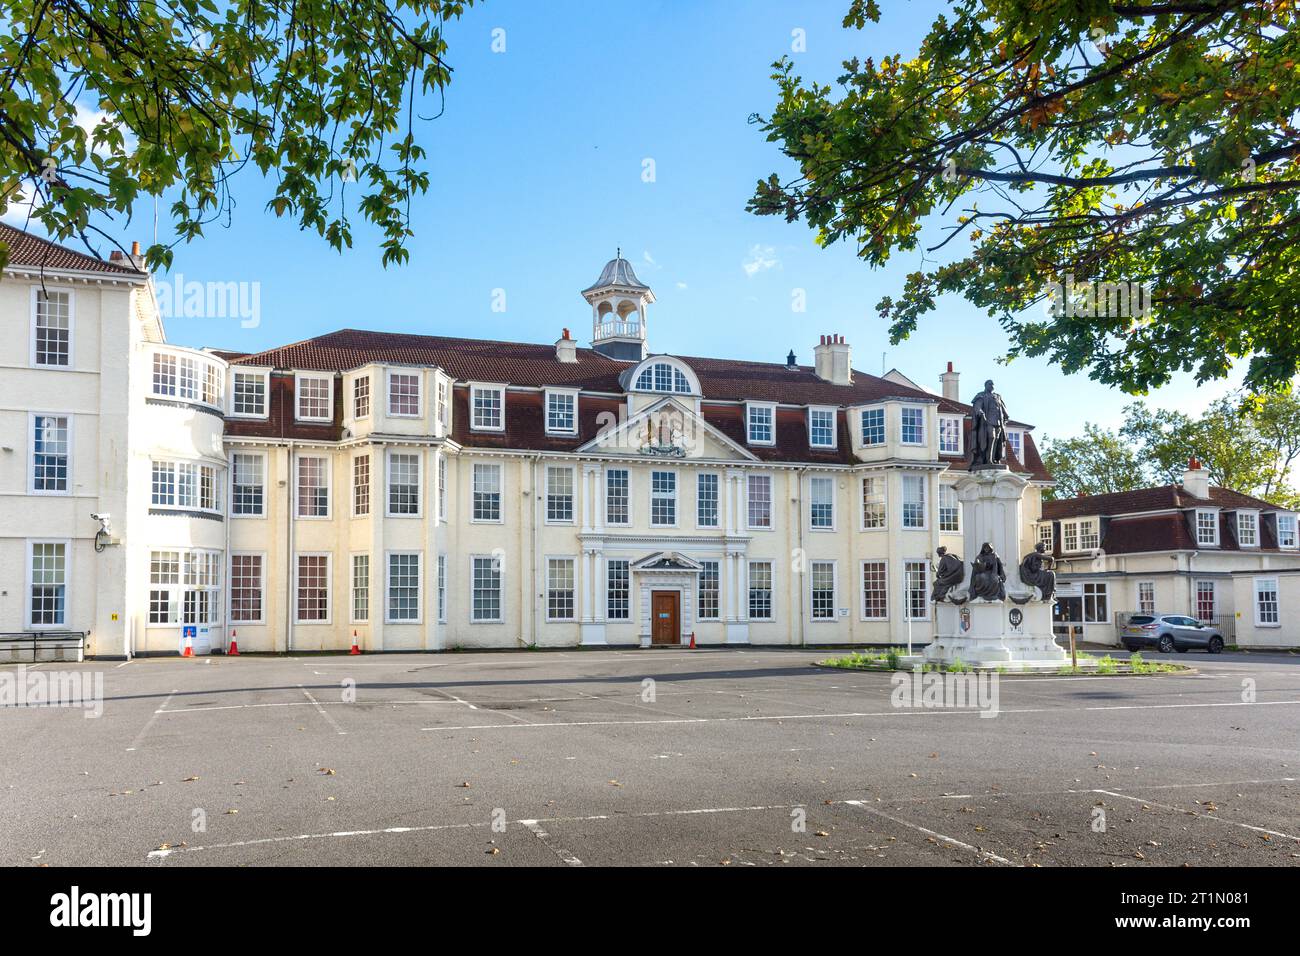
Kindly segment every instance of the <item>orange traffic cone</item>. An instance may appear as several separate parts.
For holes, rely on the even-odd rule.
[[[689,648],[695,650],[696,646],[695,634],[693,630],[690,635],[690,639]]]
[[[357,632],[354,628],[353,638],[350,652],[350,655],[360,655],[361,653],[358,644]]]
[[[239,656],[239,652],[237,642],[237,632],[232,629],[231,637],[227,653],[228,656]]]
[[[184,639],[184,643],[181,657],[193,657],[192,639],[188,633],[186,633]]]

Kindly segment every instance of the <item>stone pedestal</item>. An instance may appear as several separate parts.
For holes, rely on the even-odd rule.
[[[1000,467],[974,470],[958,481],[955,488],[963,510],[965,576],[961,585],[950,593],[949,599],[936,606],[936,638],[922,654],[903,659],[905,665],[946,665],[958,662],[980,669],[1033,670],[1055,670],[1068,662],[1068,654],[1054,641],[1051,618],[1052,600],[1042,600],[1037,590],[1020,582],[1018,569],[1021,558],[1022,501],[1027,480]],[[988,600],[970,597],[971,563],[987,541],[1002,560],[1006,574],[1006,600]]]

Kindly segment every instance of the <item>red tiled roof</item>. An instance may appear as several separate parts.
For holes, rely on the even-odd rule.
[[[70,249],[43,238],[0,222],[0,238],[9,248],[8,264],[27,267],[86,272],[108,273],[142,277],[147,274],[126,262],[109,261]]]
[[[460,382],[481,381],[536,388],[558,386],[620,395],[625,391],[618,378],[635,363],[613,360],[592,349],[576,349],[577,362],[559,362],[553,345],[357,330],[341,330],[289,345],[251,354],[217,352],[233,364],[291,370],[342,372],[372,363],[441,367]],[[799,409],[778,409],[775,447],[747,445],[743,407],[716,402],[768,401],[786,404],[848,406],[895,397],[936,403],[945,412],[969,414],[969,406],[855,370],[852,385],[840,386],[819,379],[812,367],[674,355],[691,368],[700,380],[704,420],[763,461],[854,464],[847,413],[840,411],[838,447],[834,451],[809,447],[805,414]],[[579,436],[567,438],[545,434],[541,396],[513,392],[507,400],[504,433],[469,432],[465,388],[454,389],[454,439],[469,447],[538,450],[573,450],[595,436],[597,414],[622,408],[622,401],[584,393],[579,399]],[[293,420],[291,399],[285,397],[282,408],[273,389],[272,420],[285,416],[277,432],[285,437],[319,437],[320,425],[305,426],[314,433],[307,436]],[[1024,434],[1024,467],[1012,460],[1013,469],[1028,471],[1037,480],[1051,480],[1030,434]],[[231,435],[269,435],[268,424],[231,419],[226,430]],[[956,471],[968,468],[965,457],[942,458]],[[284,375],[282,388],[292,388],[292,378]]]
[[[1166,485],[1129,491],[1045,501],[1042,507],[1042,517],[1056,519],[1083,516],[1129,514],[1152,511],[1214,506],[1226,509],[1246,508],[1267,511],[1281,510],[1277,506],[1264,500],[1221,487],[1211,486],[1209,499],[1204,499],[1188,494],[1181,485]]]

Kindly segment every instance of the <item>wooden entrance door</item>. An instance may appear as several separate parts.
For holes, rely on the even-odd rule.
[[[679,593],[675,591],[653,591],[651,603],[652,627],[652,645],[675,645],[680,643],[680,618]]]

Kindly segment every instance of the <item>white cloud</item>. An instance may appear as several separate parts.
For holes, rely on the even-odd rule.
[[[680,290],[686,290],[688,287],[687,283],[680,281],[676,282],[676,287]]]
[[[656,261],[648,250],[644,250],[643,253],[643,264],[655,270],[659,270],[663,267]]]
[[[775,247],[756,244],[751,247],[747,256],[741,265],[747,276],[751,278],[761,272],[780,266],[780,262],[776,255]]]

